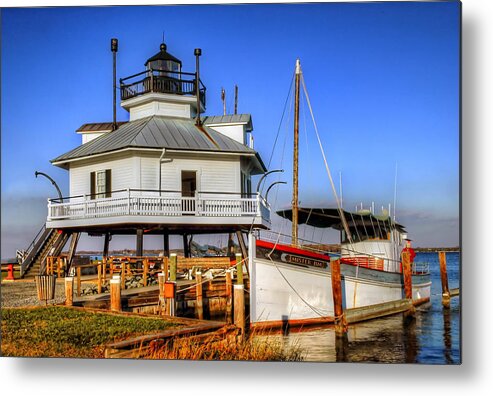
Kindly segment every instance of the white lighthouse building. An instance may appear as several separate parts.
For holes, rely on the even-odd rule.
[[[192,73],[182,72],[182,62],[167,52],[167,47],[163,42],[159,52],[146,61],[144,71],[120,80],[121,106],[129,112],[129,122],[86,123],[76,131],[82,138],[81,145],[53,159],[52,165],[68,170],[70,191],[68,197],[49,199],[46,227],[24,258],[22,267],[24,273],[49,254],[57,254],[72,235],[70,255],[74,254],[79,236],[83,233],[105,236],[105,254],[112,234],[136,235],[136,255],[143,256],[143,235],[164,235],[164,253],[169,253],[169,235],[183,235],[185,255],[190,255],[188,243],[190,235],[208,233],[235,233],[240,237],[252,227],[268,228],[270,224],[270,209],[265,199],[252,189],[251,176],[265,173],[267,169],[253,146],[251,115],[245,114],[205,116],[206,90],[200,79],[198,61],[201,50],[196,50],[196,70]]]

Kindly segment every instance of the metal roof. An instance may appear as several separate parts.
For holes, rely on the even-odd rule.
[[[107,131],[111,131],[113,127],[113,123],[111,122],[106,122],[102,123],[89,123],[83,124],[80,128],[75,131],[77,132],[90,132]],[[127,122],[117,122],[117,126],[119,127]]]
[[[205,117],[203,123],[206,125],[215,125],[224,124],[239,123],[243,123],[247,125],[247,130],[252,132],[253,126],[250,114],[232,114],[234,115],[210,116]]]
[[[53,163],[69,161],[75,159],[114,151],[126,148],[145,148],[186,150],[199,151],[225,152],[254,155],[259,159],[260,167],[266,169],[260,158],[254,150],[206,126],[197,127],[194,120],[159,116],[155,115],[126,123],[115,131],[107,133],[97,138],[51,160]]]
[[[298,210],[298,224],[306,224],[314,227],[323,228],[327,228],[331,227],[340,230],[344,229],[338,208],[308,208],[300,207]],[[404,231],[404,226],[395,222],[387,215],[380,216],[369,213],[364,213],[358,212],[354,213],[343,210],[344,216],[350,228],[357,227],[371,226],[375,225],[384,230],[388,230],[395,228],[400,231]],[[279,216],[292,221],[292,208],[281,210],[276,212]]]

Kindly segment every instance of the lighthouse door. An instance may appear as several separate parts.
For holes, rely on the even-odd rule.
[[[196,206],[195,203],[196,188],[197,184],[196,175],[196,171],[181,171],[182,191],[182,215],[195,215]]]

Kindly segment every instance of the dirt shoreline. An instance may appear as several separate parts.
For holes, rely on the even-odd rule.
[[[43,301],[38,301],[36,285],[34,279],[31,280],[19,280],[11,282],[1,282],[0,290],[1,308],[11,308],[31,306],[44,306],[47,304]],[[52,305],[64,303],[65,299],[64,281],[61,279],[56,281],[55,292],[55,299],[49,300],[47,305]],[[83,284],[82,289],[91,287],[91,284]]]

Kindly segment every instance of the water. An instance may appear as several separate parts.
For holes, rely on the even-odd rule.
[[[432,282],[432,294],[430,303],[417,308],[415,320],[405,321],[401,314],[353,325],[349,328],[347,340],[337,340],[337,346],[333,327],[326,327],[300,331],[296,332],[292,331],[286,336],[272,334],[266,337],[278,340],[287,348],[294,345],[299,346],[303,352],[305,361],[332,362],[370,362],[393,363],[450,364],[459,364],[461,359],[460,348],[460,297],[451,298],[451,306],[449,310],[443,309],[441,302],[441,284],[438,257],[438,253],[418,253],[415,261],[429,262]],[[446,253],[449,284],[450,289],[459,287],[460,268],[459,253]]]

